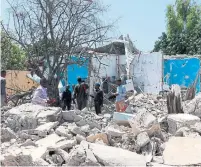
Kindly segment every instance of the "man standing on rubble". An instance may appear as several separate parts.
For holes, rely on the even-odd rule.
[[[7,102],[6,91],[6,78],[5,80],[6,74],[6,72],[7,71],[3,70],[1,72],[1,107],[5,106]]]
[[[121,79],[118,79],[117,82],[118,88],[117,86],[117,91],[114,95],[116,96],[116,111],[119,112],[124,112],[126,108],[125,102],[126,90],[125,86],[123,84],[122,86],[122,82]]]
[[[74,94],[74,99],[76,99],[78,108],[80,110],[84,109],[87,105],[87,96],[88,98],[87,94],[87,90],[89,87],[86,83],[82,82],[82,80],[80,77],[77,79],[78,83],[75,87]]]
[[[63,93],[62,96],[63,105],[62,109],[65,110],[67,106],[68,111],[69,110],[71,109],[72,95],[71,91],[69,90],[70,88],[69,84],[68,86],[67,84],[66,89]]]

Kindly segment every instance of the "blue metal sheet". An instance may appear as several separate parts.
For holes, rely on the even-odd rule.
[[[200,60],[197,58],[184,58],[182,59],[168,59],[164,60],[164,82],[170,86],[173,84],[177,84],[181,86],[182,87],[188,87],[192,85],[196,78],[198,71],[199,73],[200,67]],[[199,76],[197,85],[196,86],[196,91],[199,92],[200,92],[200,76]]]
[[[69,65],[67,68],[68,83],[71,87],[71,91],[72,89],[72,85],[76,85],[77,83],[77,78],[80,77],[83,79],[86,79],[88,76],[88,63],[89,63],[88,59],[84,58],[81,58],[81,59],[75,56],[73,57],[72,58],[73,61],[79,60],[78,59],[83,61],[84,62],[81,66],[76,64]]]

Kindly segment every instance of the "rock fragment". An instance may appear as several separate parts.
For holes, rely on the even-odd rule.
[[[17,137],[15,133],[9,128],[1,128],[1,142],[8,142],[12,139],[16,139]]]
[[[196,116],[188,114],[172,114],[167,117],[167,118],[169,129],[169,133],[174,134],[175,134],[178,129],[182,127],[189,127],[200,121],[200,118]]]
[[[150,141],[150,139],[147,133],[148,132],[143,132],[137,135],[137,139],[136,143],[139,148],[141,148],[148,144]]]

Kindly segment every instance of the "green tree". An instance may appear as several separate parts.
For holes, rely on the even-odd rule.
[[[1,68],[7,70],[25,70],[26,68],[25,64],[26,56],[25,58],[25,53],[18,45],[11,41],[11,39],[7,37],[7,36],[3,31],[1,34]]]
[[[167,31],[166,33],[162,33],[162,36],[155,42],[154,51],[161,51],[165,54],[169,55],[182,54],[191,54],[189,55],[197,54],[201,54],[200,47],[201,47],[200,42],[201,44],[201,5],[196,4],[193,0],[177,0],[175,4],[176,5],[168,5],[167,8],[166,19],[167,17]]]

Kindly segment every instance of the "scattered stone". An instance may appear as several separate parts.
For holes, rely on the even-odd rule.
[[[82,129],[74,124],[73,125],[69,125],[68,130],[69,128],[69,131],[75,135],[79,134],[83,136],[86,136],[86,134],[80,130]]]
[[[107,146],[96,144],[91,143],[90,145],[89,143],[89,148],[93,153],[97,159],[99,163],[103,164],[105,166],[133,166],[131,165],[140,166],[146,166],[146,163],[143,155],[139,155],[133,152],[132,152],[118,148]]]
[[[118,112],[114,112],[113,117],[114,122],[118,124],[119,125],[127,125],[125,126],[129,125],[129,120],[133,118],[135,116],[133,114],[123,113]]]
[[[81,131],[85,133],[89,133],[90,129],[89,125],[85,125],[81,127]]]
[[[39,136],[43,137],[47,135],[47,133],[48,133],[60,123],[58,122],[51,122],[41,125],[35,129],[35,134],[36,132]]]
[[[196,165],[201,164],[201,138],[183,137],[172,137],[166,144],[165,149],[163,153],[164,164],[168,165],[181,166],[192,165]]]
[[[192,130],[199,133],[201,136],[201,122],[199,122],[195,123],[195,124],[191,126],[191,130]]]
[[[137,135],[137,139],[136,143],[139,148],[141,148],[148,144],[150,141],[150,139],[147,133],[148,132],[143,132]]]
[[[200,118],[196,116],[188,114],[172,114],[167,117],[167,118],[169,129],[169,133],[174,134],[175,134],[178,129],[182,127],[189,127],[200,121]]]
[[[60,140],[62,141],[58,141],[55,146],[56,148],[65,149],[70,149],[74,147],[77,143],[77,141],[75,140]]]
[[[9,128],[1,128],[1,142],[8,142],[12,139],[16,139],[17,137],[15,133]]]
[[[78,134],[76,136],[77,143],[82,143],[80,142],[87,139],[83,136]]]
[[[103,133],[98,133],[100,134],[92,135],[89,136],[85,139],[89,142],[94,143],[97,139],[101,139],[105,144],[109,145],[109,142],[107,134]]]
[[[66,139],[63,137],[61,137],[56,134],[53,134],[49,135],[46,137],[37,141],[36,142],[37,145],[39,146],[50,147],[55,145],[60,141]]]
[[[59,126],[55,131],[56,134],[60,136],[67,137],[69,139],[71,139],[73,137],[71,133],[70,135],[70,130],[69,132],[68,127],[63,126]]]
[[[113,137],[120,137],[124,134],[126,133],[124,132],[123,132],[116,128],[111,126],[107,127],[107,131],[106,129],[107,134],[111,135]]]
[[[83,119],[79,120],[81,121],[76,122],[76,125],[79,126],[85,126],[87,123],[87,121]]]
[[[62,118],[66,121],[74,121],[74,119],[76,115],[74,111],[75,110],[70,110],[72,111],[62,111]]]
[[[34,166],[34,164],[31,156],[27,155],[21,155],[15,156],[12,155],[4,157],[4,160],[1,162],[2,166]]]

